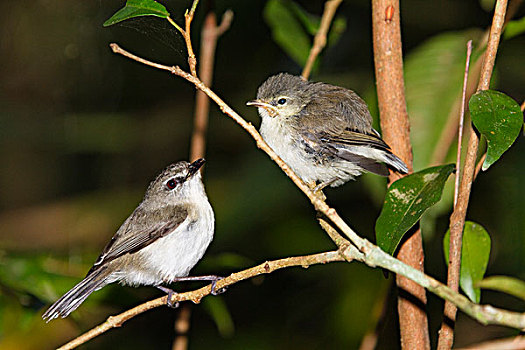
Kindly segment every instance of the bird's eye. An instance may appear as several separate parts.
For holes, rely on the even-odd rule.
[[[166,183],[166,187],[170,190],[174,189],[178,183],[178,181],[172,178],[173,179],[168,180]]]
[[[281,98],[276,102],[280,105],[282,105],[286,104],[287,101],[286,98]]]

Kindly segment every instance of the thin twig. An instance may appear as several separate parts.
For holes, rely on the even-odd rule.
[[[474,173],[474,180],[482,169],[482,166],[486,158],[487,154],[485,152],[480,158],[480,159],[476,165]]]
[[[450,240],[449,265],[447,283],[450,288],[455,291],[459,290],[459,276],[461,256],[462,237],[471,190],[475,170],[476,160],[479,143],[479,138],[471,123],[468,126],[469,140],[461,180],[459,191],[458,200],[450,219]],[[507,0],[498,0],[496,4],[494,16],[482,65],[481,73],[478,85],[478,90],[488,90],[493,69],[505,16],[507,4]],[[438,350],[447,350],[452,348],[454,336],[453,325],[456,319],[457,307],[453,303],[445,302],[444,315],[444,319],[439,333]]]
[[[412,173],[412,150],[410,142],[410,124],[406,107],[403,66],[400,21],[400,8],[398,0],[372,0],[372,21],[374,57],[378,102],[381,128],[384,140],[391,147],[392,151],[404,161]],[[400,326],[401,344],[402,349],[430,349],[427,314],[425,308],[427,302],[425,289],[419,285],[401,275],[396,275],[397,287],[402,291],[398,298],[398,310]],[[401,246],[397,255],[398,259],[423,272],[424,264],[424,256],[421,233],[418,228]],[[389,184],[400,178],[399,174],[392,173],[389,177]]]
[[[467,44],[467,53],[465,66],[463,86],[462,93],[461,105],[458,130],[458,139],[457,150],[456,165],[456,169],[461,169],[460,164],[461,164],[462,142],[463,130],[465,110],[466,108],[466,94],[469,71],[470,58],[472,51],[472,40],[469,40]],[[459,189],[460,179],[460,172],[456,171],[455,181],[454,202],[454,207],[456,206]]]
[[[220,26],[217,26],[215,13],[211,12],[206,16],[201,34],[201,45],[199,63],[200,61],[199,76],[205,85],[211,86],[213,77],[213,72],[215,52],[218,37],[228,29],[233,18],[233,12],[228,10],[223,16]],[[190,155],[190,161],[205,157],[206,141],[205,143],[208,121],[210,99],[199,89],[196,93],[195,105],[194,124],[193,132],[191,140]]]
[[[326,216],[350,241],[353,245],[348,246],[343,253],[347,259],[353,259],[363,262],[372,267],[380,267],[408,278],[444,299],[452,302],[467,314],[482,324],[498,324],[519,329],[525,330],[525,314],[495,308],[490,305],[481,305],[470,302],[466,297],[452,290],[445,285],[431,277],[391,256],[367,240],[361,237],[354,231],[347,224],[338,214],[335,209],[330,207],[313,192],[276,154],[264,141],[255,128],[238,114],[210,89],[203,84],[199,79],[184,71],[179,66],[166,66],[140,58],[138,62],[160,69],[165,70],[183,78],[205,93],[218,105],[222,112],[231,118],[250,134],[255,141],[257,146],[268,155],[309,199],[316,210]],[[134,60],[136,56],[126,51],[116,44],[111,44],[112,51]],[[224,280],[220,280],[217,284],[217,288],[221,288]]]
[[[322,264],[339,261],[345,261],[345,258],[340,251],[333,251],[303,256],[291,257],[272,261],[268,261],[251,268],[234,273],[227,277],[218,281],[216,285],[217,290],[247,279],[263,274],[268,274],[283,268],[300,266],[305,267],[316,264]],[[164,296],[144,303],[115,316],[111,316],[103,323],[85,333],[59,348],[58,350],[62,350],[73,349],[93,338],[113,328],[118,327],[130,319],[144,312],[160,306],[166,306],[168,296]],[[173,294],[172,303],[190,300],[196,304],[200,303],[201,299],[211,293],[211,288],[209,285],[189,292]],[[348,251],[347,254],[346,261],[348,261]]]
[[[430,164],[432,166],[444,164],[443,163],[453,143],[457,138],[459,117],[461,106],[463,99],[459,95],[450,111],[449,115],[434,149]],[[472,95],[476,92],[478,79],[480,74],[482,60],[478,58],[470,68],[469,76],[470,78],[467,84],[466,100],[468,101]]]
[[[330,26],[335,15],[336,11],[342,0],[327,0],[325,4],[324,10],[319,28],[314,38],[313,44],[308,57],[302,73],[302,79],[307,80],[310,74],[314,64],[317,57],[326,45],[327,41],[327,36]]]
[[[229,29],[233,20],[234,14],[232,10],[226,10],[223,15],[221,21],[221,23],[216,28],[216,36],[218,37],[220,36]]]
[[[520,107],[522,112],[524,112],[525,110],[525,100]]]
[[[351,243],[340,235],[329,223],[322,218],[318,219],[320,225],[325,231],[336,245],[341,249],[350,245],[351,245]]]
[[[197,76],[196,66],[197,62],[193,49],[191,39],[191,24],[193,20],[196,8],[198,4],[199,0],[194,0],[190,11],[186,11],[185,16],[185,31],[183,34],[186,43],[188,54],[188,61],[190,69],[191,74],[195,77]]]

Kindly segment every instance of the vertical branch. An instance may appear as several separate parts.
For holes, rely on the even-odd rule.
[[[410,141],[410,128],[405,99],[400,24],[400,9],[398,0],[372,0],[373,39],[374,57],[378,100],[382,133],[386,143],[390,145],[394,153],[400,157],[412,172],[412,151]],[[401,343],[403,349],[430,349],[427,317],[425,308],[426,304],[426,293],[423,287],[397,274],[397,284],[400,291],[398,299],[398,308],[400,325]],[[424,257],[420,230],[418,230],[402,244],[398,256],[400,260],[422,271],[424,264]],[[399,174],[390,174],[389,184],[399,178]]]
[[[185,17],[185,32],[183,35],[185,39],[188,52],[188,61],[190,69],[191,74],[195,77],[197,76],[196,67],[197,61],[193,49],[191,41],[191,24],[193,20],[196,8],[198,4],[199,0],[194,0],[190,11],[186,10]]]
[[[190,328],[191,310],[191,304],[187,303],[182,304],[177,318],[174,326],[176,335],[173,343],[172,350],[186,350],[188,347],[188,332]]]
[[[200,61],[199,75],[202,82],[207,86],[211,86],[213,77],[213,69],[216,45],[218,37],[228,28],[233,17],[232,11],[227,11],[224,15],[220,26],[217,26],[216,15],[211,12],[206,16],[201,34],[201,49],[199,61]],[[194,127],[191,141],[190,156],[191,161],[204,157],[205,151],[205,142],[209,110],[209,99],[202,91],[198,90],[196,94],[194,121]]]
[[[314,38],[313,45],[310,51],[304,68],[302,74],[302,79],[307,80],[310,74],[314,64],[317,57],[326,45],[328,32],[332,21],[335,15],[336,11],[342,0],[330,0],[326,1],[319,29]]]
[[[466,101],[466,96],[469,68],[470,58],[472,50],[472,40],[469,40],[467,44],[467,51],[465,67],[464,76],[462,96],[460,113],[458,129],[458,139],[457,150],[456,165],[456,169],[461,169],[460,164],[461,166],[462,143],[463,137],[464,120]],[[460,175],[459,170],[456,173],[455,179],[454,202],[454,207],[456,206],[457,202],[460,180]]]
[[[206,16],[201,33],[200,61],[199,74],[201,81],[209,88],[212,84],[216,44],[219,36],[223,34],[229,27],[233,18],[233,12],[229,10],[224,13],[220,26],[218,26],[215,14],[211,12]],[[209,113],[209,105],[210,101],[206,94],[197,89],[195,101],[194,124],[191,140],[190,151],[190,162],[200,158],[204,158],[206,149],[206,137]],[[187,335],[190,325],[191,310],[190,306],[185,304],[181,310],[175,323],[176,336],[173,345],[173,350],[183,350],[187,349],[188,339]],[[191,21],[194,15],[196,5],[198,1],[194,1],[194,5],[188,14],[186,14],[186,33],[185,37],[188,41]],[[195,69],[196,64],[196,60],[191,47],[191,40],[187,42],[188,52],[188,58],[190,65],[190,69]]]
[[[471,123],[468,127],[469,141],[458,194],[458,199],[453,212],[450,218],[450,234],[449,265],[447,281],[448,286],[454,291],[458,291],[459,287],[459,277],[461,256],[462,236],[475,171],[477,154],[479,143],[479,138]],[[487,47],[483,60],[480,77],[477,91],[487,90],[489,87],[502,29],[503,27],[507,5],[507,0],[498,0],[496,4],[493,20],[488,40]],[[438,350],[447,350],[452,348],[454,337],[453,329],[457,311],[457,307],[446,301],[444,311],[444,319],[439,333]]]

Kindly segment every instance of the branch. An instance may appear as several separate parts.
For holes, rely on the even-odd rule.
[[[461,183],[458,194],[458,200],[450,219],[450,236],[448,284],[454,291],[458,291],[461,253],[462,237],[474,175],[478,148],[479,144],[479,138],[471,123],[468,126],[469,140],[465,162],[461,178]],[[489,86],[502,29],[504,23],[507,4],[507,0],[498,0],[496,4],[494,16],[482,65],[480,78],[478,85],[478,91],[487,90]],[[444,350],[451,349],[453,342],[453,328],[449,325],[449,321],[455,322],[457,310],[457,306],[452,303],[446,301],[444,312],[444,320],[439,333],[438,350]]]
[[[234,273],[229,276],[216,282],[216,289],[218,290],[241,281],[263,274],[269,274],[275,271],[283,268],[300,266],[305,268],[311,265],[322,264],[339,261],[351,260],[352,251],[345,252],[344,258],[341,251],[334,251],[326,252],[304,256],[290,257],[272,261],[267,261],[254,267]],[[80,345],[113,328],[122,326],[128,320],[144,312],[160,306],[166,306],[168,296],[164,296],[144,303],[115,316],[111,316],[103,323],[85,333],[59,348],[58,350],[62,350],[73,349]],[[174,294],[172,298],[172,303],[191,300],[194,303],[199,304],[201,299],[211,293],[211,286],[208,285],[199,289],[183,293]]]
[[[462,139],[465,108],[466,96],[466,91],[469,69],[469,62],[472,49],[472,40],[467,43],[467,52],[464,76],[463,90],[461,104],[458,132],[458,140],[456,160],[456,169],[454,195],[454,207],[457,206],[460,184],[460,169],[462,149]],[[456,231],[451,231],[449,242],[449,259],[447,279],[447,285],[455,291],[459,291],[459,279],[461,260],[461,250],[463,231]],[[448,323],[452,320],[455,320],[455,310],[453,318],[449,318],[451,311],[445,311],[445,318],[442,323],[440,334],[440,341],[439,345],[443,349],[450,349],[453,342],[453,327]],[[445,303],[445,310],[447,307]]]
[[[326,45],[327,40],[327,36],[331,23],[335,15],[336,11],[342,0],[328,0],[325,4],[324,11],[321,20],[320,26],[314,38],[313,45],[310,51],[304,68],[302,74],[302,79],[307,80],[310,74],[314,64],[317,57]]]
[[[177,318],[174,325],[175,334],[175,338],[173,343],[172,350],[186,350],[188,347],[188,332],[190,328],[191,308],[191,304],[182,304]]]
[[[429,166],[435,166],[443,164],[453,143],[456,139],[458,134],[458,126],[461,109],[461,105],[463,100],[461,96],[459,96],[450,110],[448,117],[434,149]],[[469,76],[470,78],[467,83],[466,94],[466,100],[467,102],[476,91],[477,87],[477,79],[479,78],[481,67],[481,60],[477,59],[469,70]],[[458,166],[457,169],[461,169]]]
[[[216,17],[214,13],[210,12],[205,19],[201,35],[200,65],[199,74],[204,84],[211,87],[213,76],[213,70],[216,44],[219,36],[226,31],[229,27],[233,18],[233,12],[228,10],[224,14],[220,26],[217,26]],[[209,99],[203,92],[199,90],[196,95],[194,121],[194,127],[191,140],[190,157],[190,162],[199,158],[203,158],[205,154],[206,144],[205,140],[208,122],[209,108]]]
[[[258,147],[267,153],[305,194],[310,200],[316,210],[326,216],[350,241],[353,245],[346,247],[343,253],[345,259],[361,261],[372,267],[380,267],[404,276],[410,279],[444,299],[449,300],[458,306],[463,311],[482,324],[497,324],[519,329],[525,331],[525,314],[498,309],[488,305],[481,305],[470,302],[466,297],[452,290],[435,279],[389,255],[375,245],[355,233],[337,213],[335,209],[331,208],[312,191],[275,153],[264,141],[252,124],[247,122],[210,89],[203,84],[199,79],[184,71],[179,66],[166,66],[146,60],[130,53],[113,43],[111,47],[114,52],[156,68],[168,71],[189,81],[202,91],[218,105],[222,112],[234,120],[254,138]],[[224,279],[217,282],[217,288],[223,288]]]
[[[464,119],[466,104],[466,94],[467,86],[469,71],[470,58],[472,51],[472,40],[469,40],[467,44],[467,53],[465,66],[463,86],[460,112],[458,129],[458,133],[456,165],[456,169],[460,169],[462,149],[462,140],[464,124]],[[454,201],[454,207],[457,203],[458,194],[459,190],[460,178],[459,172],[456,172],[455,180]]]
[[[206,16],[201,33],[201,47],[199,59],[201,63],[199,71],[199,74],[205,84],[209,86],[212,84],[215,52],[218,37],[224,33],[229,27],[233,18],[233,12],[229,10],[224,13],[220,26],[217,26],[215,13],[211,12]],[[195,101],[194,125],[191,139],[190,154],[190,161],[205,157],[206,145],[206,137],[209,115],[209,100],[205,94],[201,91],[197,91]],[[176,334],[173,344],[173,350],[183,350],[187,349],[188,341],[187,333],[190,326],[191,309],[189,303],[182,306],[175,323],[175,330]]]
[[[393,153],[400,157],[412,172],[412,150],[410,142],[410,125],[406,105],[403,68],[400,22],[400,8],[398,0],[373,0],[372,5],[373,39],[374,57],[378,102],[382,134],[385,141],[392,149]],[[428,328],[428,322],[425,307],[427,302],[425,289],[400,275],[395,278],[400,291],[398,299],[398,306],[401,340],[401,348],[406,349],[430,349],[430,342]],[[398,258],[409,265],[422,271],[424,267],[424,256],[421,233],[418,228],[407,240],[403,242],[398,254]],[[389,180],[390,184],[400,178],[399,174],[391,173]]]

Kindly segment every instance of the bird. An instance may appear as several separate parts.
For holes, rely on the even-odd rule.
[[[270,77],[259,86],[255,100],[248,101],[247,105],[256,107],[261,118],[260,133],[264,140],[295,173],[316,192],[321,190],[327,186],[336,187],[341,185],[365,172],[369,172],[382,176],[389,176],[389,168],[402,174],[409,173],[405,163],[393,153],[389,146],[383,141],[379,133],[372,126],[372,118],[366,103],[354,91],[322,82],[312,82],[287,73],[280,73]]]
[[[169,165],[150,183],[141,202],[120,227],[100,255],[83,280],[77,284],[49,307],[42,317],[47,322],[58,317],[66,317],[77,308],[93,292],[115,282],[130,286],[149,285],[154,286],[168,293],[168,305],[175,307],[179,304],[171,304],[171,298],[174,292],[163,285],[178,281],[191,280],[201,280],[212,281],[212,292],[214,293],[215,282],[221,278],[214,275],[188,277],[190,271],[203,256],[213,238],[214,232],[214,212],[208,200],[199,170],[206,161],[202,158],[192,162],[180,161]]]

